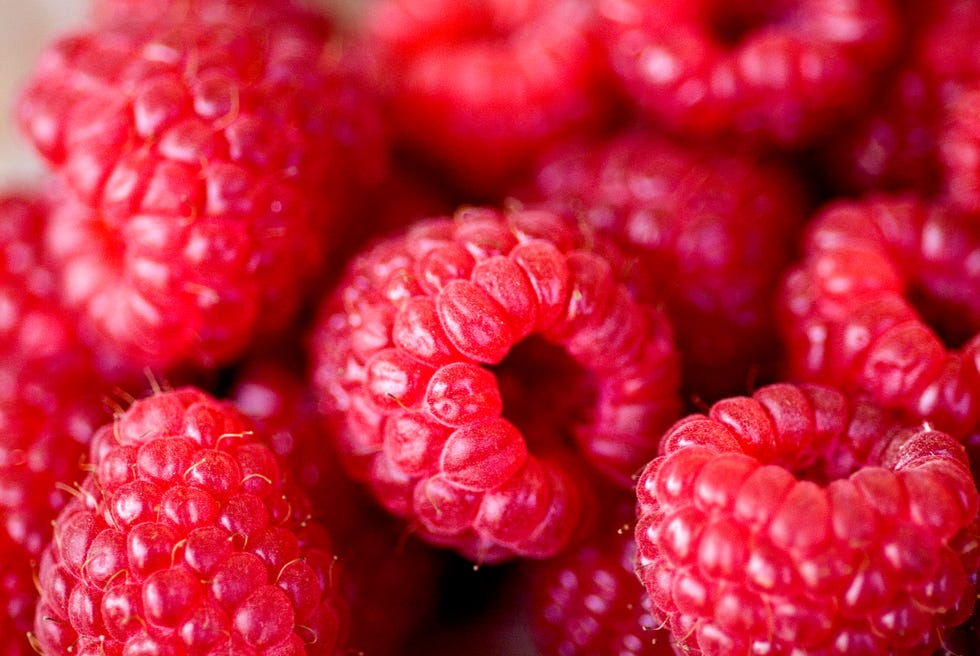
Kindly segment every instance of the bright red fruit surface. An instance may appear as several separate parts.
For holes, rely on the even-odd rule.
[[[43,52],[21,95],[16,116],[29,140],[70,187],[48,240],[61,267],[68,301],[89,315],[102,332],[140,362],[162,366],[184,363],[211,366],[232,361],[257,335],[274,333],[293,319],[312,276],[344,236],[354,195],[382,172],[384,155],[383,129],[370,98],[340,52],[330,47],[330,27],[320,15],[259,2],[200,0],[187,7],[137,16],[134,11],[58,39]]]
[[[559,552],[579,527],[589,489],[575,472],[578,461],[587,462],[623,484],[656,451],[658,434],[675,418],[679,409],[677,359],[670,326],[660,309],[636,300],[617,273],[616,264],[589,247],[582,233],[556,215],[541,211],[462,208],[454,217],[421,221],[404,233],[380,243],[354,260],[335,295],[324,303],[311,344],[313,376],[327,420],[337,431],[341,451],[355,477],[366,480],[381,503],[395,514],[414,520],[427,540],[451,545],[477,561],[490,562],[515,554],[542,557]]]
[[[780,301],[780,330],[788,348],[789,375],[795,379],[825,383],[869,394],[878,402],[904,411],[911,420],[925,420],[960,439],[976,429],[980,416],[980,272],[980,225],[948,206],[927,203],[912,197],[876,197],[856,200],[837,200],[822,208],[807,229],[803,261],[787,272]]]
[[[808,193],[800,180],[784,162],[717,146],[692,146],[670,139],[650,129],[633,128],[605,140],[579,141],[555,150],[540,161],[530,189],[517,197],[540,203],[620,243],[628,257],[622,265],[663,298],[673,325],[682,359],[685,393],[708,401],[749,390],[751,380],[772,378],[779,354],[773,322],[772,308],[781,272],[794,255],[791,248],[807,214]]]
[[[0,192],[0,656],[722,656],[980,656],[980,0],[88,0],[0,4],[0,103],[11,109],[9,131],[0,120],[0,177],[36,175],[29,193]],[[34,18],[70,18],[69,32],[35,32]]]
[[[442,176],[478,194],[500,193],[543,147],[570,134],[594,128],[609,107],[604,61],[591,35],[593,14],[591,3],[580,0],[384,0],[371,4],[365,25],[365,47],[377,59],[378,81],[387,98],[388,114],[400,140],[438,165]]]
[[[579,656],[610,654],[617,656],[673,656],[669,633],[651,611],[650,600],[636,574],[636,548],[632,527],[635,520],[635,497],[631,494],[608,494],[603,507],[607,509],[593,531],[582,543],[543,563],[529,563],[530,577],[528,594],[531,600],[530,613],[534,640],[542,655]]]
[[[896,8],[889,0],[859,0],[842,4],[831,0],[725,2],[714,0],[669,0],[649,3],[642,0],[615,0],[599,3],[603,26],[603,37],[613,69],[632,100],[644,113],[670,129],[698,140],[725,135],[795,147],[831,132],[847,115],[855,115],[867,98],[874,76],[893,55],[899,42]]]
[[[174,654],[229,653],[257,656],[261,654],[335,654],[347,625],[342,573],[325,530],[310,518],[309,501],[295,490],[276,457],[238,411],[194,388],[184,388],[140,400],[94,435],[91,446],[91,472],[55,522],[53,539],[41,558],[38,580],[41,597],[35,617],[34,638],[45,653],[111,654],[150,653]]]
[[[924,426],[902,427],[869,402],[853,402],[831,387],[779,384],[761,388],[751,397],[735,397],[714,403],[707,415],[690,415],[668,430],[662,441],[663,454],[648,465],[638,483],[638,570],[657,611],[668,624],[676,641],[692,653],[723,654],[804,650],[808,653],[931,654],[949,629],[967,620],[975,603],[980,498],[963,447],[952,437]]]
[[[312,516],[327,528],[333,540],[334,549],[348,574],[347,585],[352,611],[348,644],[352,650],[378,656],[403,654],[406,643],[424,622],[433,622],[441,577],[441,554],[410,536],[401,524],[378,508],[361,486],[348,477],[342,466],[332,437],[322,425],[313,395],[293,359],[283,355],[249,359],[237,373],[230,398],[255,424],[258,431],[267,436],[272,449],[288,463],[298,484],[310,496]]]

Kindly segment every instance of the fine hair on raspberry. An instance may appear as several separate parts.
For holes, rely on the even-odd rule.
[[[253,656],[264,654],[334,654],[344,639],[348,618],[341,568],[334,558],[328,533],[310,517],[309,501],[292,486],[289,475],[241,412],[195,388],[187,387],[141,399],[92,437],[90,474],[77,485],[76,494],[54,522],[53,539],[41,556],[38,577],[40,595],[32,639],[44,654],[119,655],[137,653],[184,655],[221,652]]]

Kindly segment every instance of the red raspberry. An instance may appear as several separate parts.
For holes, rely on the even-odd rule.
[[[678,414],[677,363],[669,323],[656,307],[636,301],[616,272],[616,265],[588,247],[584,235],[554,215],[543,211],[460,209],[454,217],[419,222],[406,233],[382,242],[353,260],[337,293],[325,302],[311,346],[315,382],[328,422],[336,428],[342,454],[355,477],[368,481],[377,499],[393,513],[412,520],[428,541],[455,547],[473,560],[492,562],[515,554],[542,558],[560,551],[579,526],[587,490],[574,468],[582,458],[628,487],[633,474],[656,449],[656,436]]]
[[[763,0],[735,3],[712,0],[660,0],[613,0],[600,4],[605,42],[613,68],[636,105],[671,129],[697,139],[726,134],[788,146],[799,146],[831,131],[846,116],[855,114],[868,97],[869,82],[892,55],[898,43],[898,29],[894,7],[889,0],[859,0],[842,4],[826,0],[794,2]]]
[[[425,0],[383,0],[371,4],[366,20],[366,46],[377,59],[379,82],[388,99],[389,117],[402,141],[437,164],[448,177],[470,190],[489,196],[499,192],[544,146],[574,132],[590,129],[607,112],[609,94],[604,91],[605,66],[590,33],[593,15],[590,3],[582,0]]]
[[[873,190],[914,190],[925,195],[940,193],[946,185],[943,159],[951,160],[947,165],[955,168],[959,163],[955,150],[943,156],[939,144],[946,124],[962,90],[975,86],[980,79],[980,53],[976,48],[976,35],[980,29],[980,8],[974,0],[944,0],[930,3],[903,3],[907,32],[904,56],[879,86],[875,103],[855,120],[834,134],[821,148],[824,168],[836,188],[852,193]]]
[[[441,564],[435,551],[404,535],[404,529],[392,518],[379,510],[360,486],[346,476],[332,442],[324,432],[313,395],[289,358],[264,357],[248,361],[237,373],[231,397],[239,408],[252,419],[260,433],[268,436],[270,446],[288,462],[297,482],[311,499],[313,516],[327,528],[349,576],[349,595],[353,609],[348,645],[358,653],[375,655],[398,654],[412,633],[435,613]]]
[[[664,296],[682,357],[686,392],[709,401],[748,390],[754,372],[772,375],[776,359],[772,309],[779,276],[793,255],[784,245],[793,241],[806,216],[805,193],[799,180],[780,163],[722,149],[684,145],[643,129],[633,129],[601,142],[582,142],[560,148],[541,161],[530,191],[520,197],[535,200],[604,234],[632,251],[630,265],[651,279],[649,284]]]
[[[638,483],[638,522],[636,530],[641,576],[655,606],[666,619],[676,641],[692,654],[780,653],[837,654],[931,654],[946,630],[967,620],[974,605],[980,526],[977,517],[980,500],[963,447],[951,437],[927,427],[902,428],[869,402],[852,402],[831,387],[779,384],[762,388],[751,397],[736,397],[717,402],[707,414],[683,418],[662,437],[663,454],[648,465]]]
[[[35,618],[34,637],[45,653],[112,654],[148,653],[181,655],[209,653],[262,654],[334,654],[344,630],[346,605],[339,592],[343,580],[324,529],[308,517],[308,501],[292,489],[273,452],[253,434],[243,414],[192,387],[138,400],[113,423],[100,428],[92,438],[92,471],[55,522],[54,537],[42,556],[38,578],[41,596]]]
[[[80,201],[67,200],[48,238],[62,266],[69,301],[89,314],[102,331],[141,362],[164,366],[186,361],[207,366],[231,362],[256,335],[273,333],[289,323],[304,298],[305,285],[344,236],[352,193],[378,172],[383,146],[380,121],[363,86],[330,46],[331,31],[320,16],[276,3],[196,0],[183,8],[138,21],[134,14],[59,39],[43,53],[21,96],[17,118],[40,153],[58,170]]]
[[[781,298],[780,330],[788,349],[789,374],[794,379],[832,384],[848,391],[864,390],[880,403],[903,410],[912,419],[929,421],[939,429],[961,439],[980,423],[980,267],[980,225],[946,207],[904,197],[875,197],[862,200],[832,202],[818,212],[807,232],[804,261],[788,272]]]
[[[530,614],[533,638],[541,653],[565,656],[604,654],[619,656],[673,656],[668,632],[660,628],[661,622],[651,614],[650,599],[636,575],[636,545],[631,528],[634,518],[635,496],[626,493],[626,499],[612,499],[603,505],[611,510],[600,519],[600,527],[579,546],[544,562],[534,564],[529,584],[531,600]]]

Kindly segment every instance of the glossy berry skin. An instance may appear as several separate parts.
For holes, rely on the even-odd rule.
[[[370,4],[365,21],[365,48],[376,60],[379,85],[385,95],[388,116],[400,141],[438,167],[440,176],[483,198],[496,198],[543,147],[576,132],[594,129],[608,111],[605,63],[591,35],[592,4],[581,0],[425,0],[383,0]]]
[[[687,654],[790,653],[794,648],[813,654],[931,654],[948,630],[968,619],[975,601],[980,498],[963,447],[952,437],[923,425],[902,427],[869,402],[852,401],[831,387],[778,384],[761,388],[751,397],[735,397],[715,403],[706,415],[692,415],[678,422],[662,438],[663,454],[648,465],[638,482],[637,539],[641,577],[656,607]]]
[[[113,422],[98,429],[91,442],[91,472],[55,522],[53,539],[42,556],[38,576],[41,597],[35,617],[34,638],[45,654],[102,654],[156,653],[177,655],[211,653],[260,654],[335,654],[346,626],[346,603],[342,596],[342,570],[333,556],[326,531],[309,517],[309,502],[294,490],[273,452],[253,433],[247,420],[229,404],[223,403],[190,386],[137,401]]]
[[[803,261],[787,272],[779,302],[779,329],[788,347],[788,375],[796,380],[820,382],[870,394],[877,402],[901,410],[912,420],[925,420],[960,439],[976,428],[980,418],[980,275],[973,263],[980,255],[980,231],[976,223],[947,206],[932,204],[907,196],[879,196],[856,200],[837,200],[818,211],[805,236]]]
[[[647,116],[674,131],[697,140],[725,135],[781,146],[800,146],[830,132],[847,114],[854,115],[867,98],[870,80],[893,55],[899,40],[895,6],[887,0],[861,0],[844,4],[820,0],[789,2],[767,0],[733,3],[710,0],[670,0],[653,3],[640,0],[616,0],[599,4],[603,38],[613,70],[634,104]]]
[[[474,560],[492,562],[516,555],[546,558],[563,548],[579,528],[589,490],[575,469],[585,462],[623,484],[656,450],[656,437],[679,413],[677,359],[669,323],[659,308],[637,301],[617,274],[615,264],[590,247],[576,227],[545,211],[463,208],[452,217],[419,222],[406,232],[379,243],[353,261],[335,295],[324,302],[311,343],[313,379],[327,421],[335,428],[348,470],[368,485],[387,510],[411,520],[428,541],[453,547]]]
[[[608,509],[599,521],[596,529],[581,543],[556,557],[540,563],[529,563],[530,575],[528,586],[532,635],[541,656],[569,656],[597,654],[614,654],[618,656],[673,656],[669,634],[651,612],[650,599],[636,575],[636,543],[633,532],[635,496],[624,492],[604,500],[603,507]]]
[[[313,392],[299,372],[302,368],[287,354],[252,357],[238,369],[229,398],[251,419],[260,433],[268,436],[271,448],[286,461],[297,483],[310,496],[312,516],[328,529],[335,549],[348,575],[347,590],[352,608],[348,644],[352,652],[381,656],[402,654],[408,638],[435,615],[441,570],[441,553],[404,534],[404,527],[377,506],[361,486],[351,479],[343,469],[333,440],[320,421]]]
[[[672,322],[682,360],[685,393],[709,401],[748,391],[750,380],[772,378],[778,357],[772,311],[780,274],[794,256],[786,245],[795,241],[806,216],[808,192],[784,162],[713,144],[709,147],[686,144],[665,137],[649,129],[634,127],[605,140],[580,141],[555,149],[540,161],[528,190],[516,193],[517,198],[555,210],[618,242],[629,255],[628,268],[649,279],[646,284],[662,296]]]
[[[208,367],[229,363],[258,335],[271,335],[288,324],[303,301],[306,285],[343,238],[355,191],[364,188],[383,168],[384,131],[367,91],[341,55],[328,48],[332,32],[321,16],[280,3],[197,0],[142,15],[134,11],[58,39],[43,51],[22,92],[16,112],[22,130],[68,187],[47,238],[61,269],[68,302],[92,318],[99,330],[137,362],[165,368],[184,363]]]

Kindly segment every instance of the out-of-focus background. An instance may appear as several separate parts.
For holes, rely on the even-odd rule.
[[[0,186],[7,187],[38,175],[42,169],[39,161],[18,134],[12,119],[13,105],[16,94],[45,44],[55,35],[80,22],[88,9],[88,3],[80,0],[0,0],[0,113]]]

